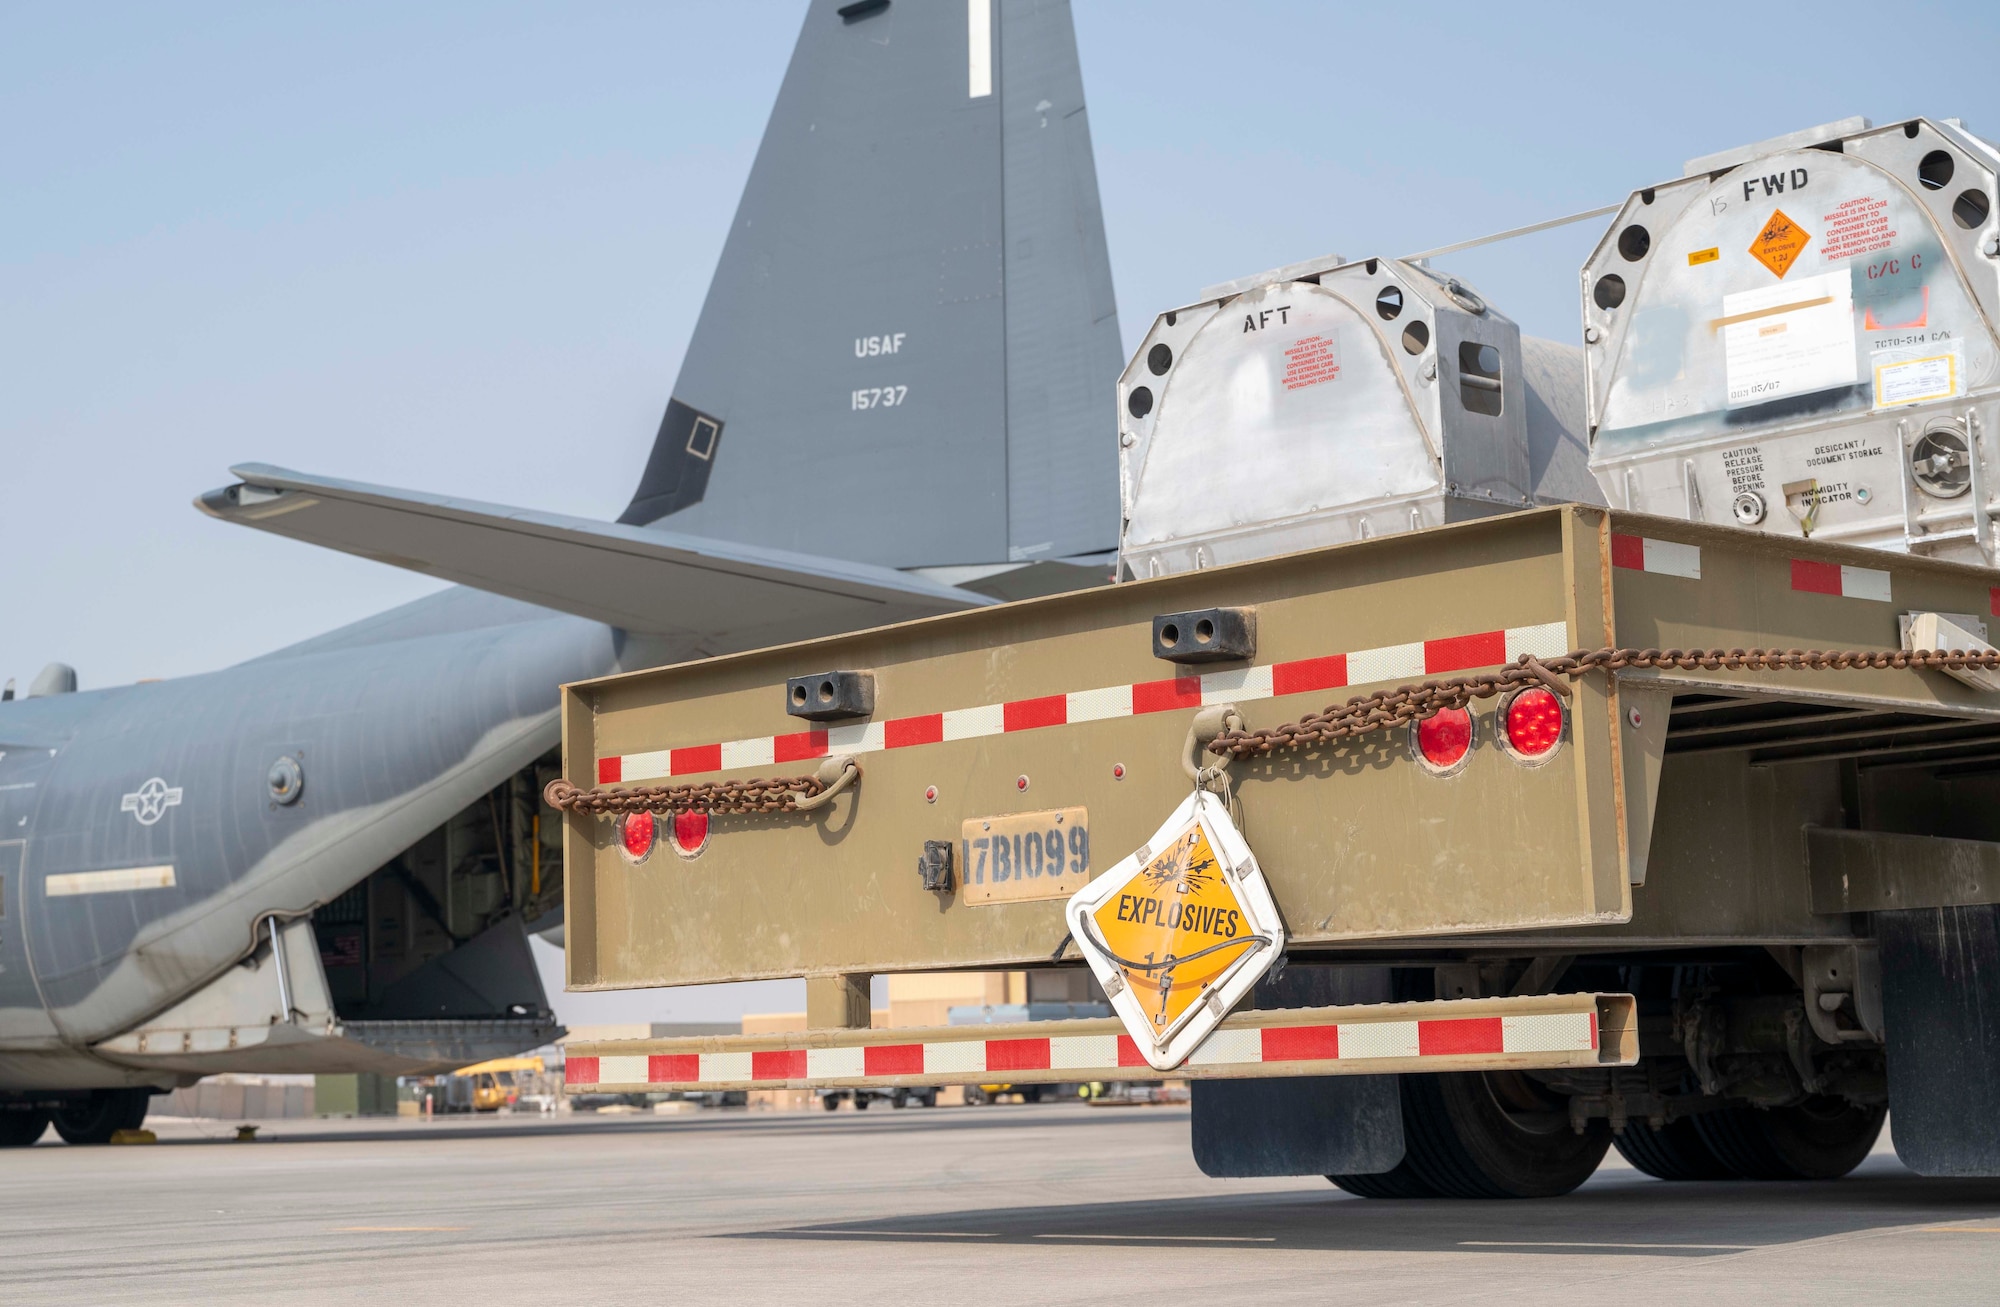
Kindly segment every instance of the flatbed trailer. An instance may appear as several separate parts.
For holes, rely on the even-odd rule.
[[[1087,590],[564,687],[564,781],[568,987],[595,990],[804,976],[812,1032],[773,1040],[599,1042],[570,1048],[571,1090],[961,1082],[993,1073],[1073,1079],[1146,1060],[1128,1023],[1048,1022],[1023,1031],[867,1031],[869,977],[896,972],[1079,965],[1067,900],[1148,840],[1199,782],[1227,796],[1281,920],[1282,958],[1172,1074],[1193,1077],[1196,1157],[1214,1174],[1324,1174],[1363,1195],[1531,1196],[1574,1188],[1612,1145],[1664,1178],[1832,1176],[1859,1162],[1893,1103],[1901,1156],[1925,1174],[2000,1174],[2000,708],[1987,657],[1898,659],[1915,632],[1977,632],[2000,608],[2000,571],[1571,504]],[[1412,1032],[1409,1059],[1348,1059],[1269,1030],[1340,1029],[1454,1019],[1469,1002],[1493,1025],[1438,1064]],[[1513,1050],[1489,1036],[1558,1002],[1595,1015],[1587,1046]],[[1338,711],[1265,752],[1207,747],[1227,727],[1267,731],[1372,694],[1373,714]],[[1663,656],[1688,651],[1872,651],[1874,660]],[[1266,1059],[1265,1045],[1317,1055]]]

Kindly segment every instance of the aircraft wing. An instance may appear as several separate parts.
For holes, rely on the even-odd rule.
[[[889,568],[304,474],[267,465],[247,464],[230,469],[242,481],[200,496],[195,505],[211,516],[642,633],[693,637],[693,647],[711,652],[892,623],[996,602],[985,596]]]

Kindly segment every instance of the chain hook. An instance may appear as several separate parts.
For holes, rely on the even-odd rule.
[[[1234,760],[1234,755],[1222,754],[1216,763],[1204,767],[1200,760],[1204,746],[1226,732],[1244,730],[1244,720],[1234,704],[1223,704],[1203,708],[1197,712],[1190,724],[1182,753],[1182,766],[1184,773],[1198,789],[1208,789],[1214,792],[1216,783],[1227,784],[1225,773]]]

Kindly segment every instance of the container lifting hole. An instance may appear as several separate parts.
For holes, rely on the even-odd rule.
[[[1503,383],[1500,351],[1494,346],[1473,341],[1465,341],[1460,344],[1458,352],[1461,403],[1467,411],[1493,417],[1501,416],[1503,404]]]
[[[1990,200],[1985,192],[1975,189],[1967,189],[1959,194],[1954,203],[1952,210],[1954,220],[1962,229],[1975,230],[1985,224],[1991,208]]]
[[[1951,154],[1943,150],[1933,150],[1924,156],[1918,165],[1918,179],[1925,189],[1934,191],[1941,190],[1949,184],[1955,172],[1955,161]]]

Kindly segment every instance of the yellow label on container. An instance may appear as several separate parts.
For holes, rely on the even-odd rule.
[[[1696,266],[1719,260],[1719,247],[1711,247],[1707,249],[1690,252],[1687,257],[1688,266]]]

